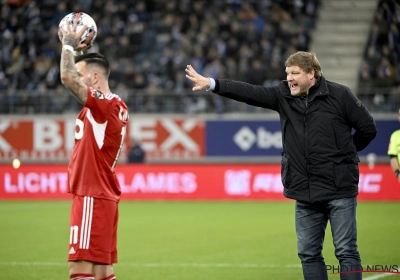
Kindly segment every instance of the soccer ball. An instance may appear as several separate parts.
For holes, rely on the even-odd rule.
[[[82,29],[84,25],[88,25],[86,31],[82,34],[80,42],[81,44],[92,45],[97,35],[97,27],[95,22],[92,17],[85,13],[81,12],[74,12],[67,15],[60,21],[59,25],[58,36],[61,42],[63,38],[63,32],[62,34],[61,28],[65,31],[67,31],[67,24],[70,24],[71,30],[74,23],[75,18],[78,18],[77,27],[76,33],[77,32],[78,32]]]

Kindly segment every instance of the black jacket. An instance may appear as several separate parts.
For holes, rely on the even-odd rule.
[[[307,98],[291,96],[287,81],[282,81],[278,86],[272,87],[258,86],[236,81],[220,79],[216,81],[215,93],[239,101],[252,105],[271,109],[279,113],[282,132],[283,147],[281,173],[285,196],[297,200],[310,202],[323,201],[356,196],[358,192],[359,171],[357,151],[363,150],[374,138],[377,132],[375,122],[365,107],[347,87],[327,80],[322,76],[317,81],[315,85],[310,88]],[[351,134],[354,127],[355,133]]]
[[[137,144],[135,145],[129,149],[128,156],[128,163],[143,163],[145,158],[145,153],[143,149],[142,149],[140,145]]]

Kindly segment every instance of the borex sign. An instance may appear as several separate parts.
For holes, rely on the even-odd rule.
[[[281,129],[279,120],[228,121],[208,121],[206,125],[206,156],[280,156],[282,151]],[[396,120],[376,120],[378,133],[376,137],[365,150],[358,153],[361,156],[365,156],[370,153],[374,153],[378,156],[387,156],[387,152],[390,136],[393,131],[400,129],[400,123]]]

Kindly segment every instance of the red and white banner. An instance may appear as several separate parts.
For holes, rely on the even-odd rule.
[[[71,117],[46,118],[42,117],[36,117],[32,119],[16,118],[9,118],[5,117],[0,119],[0,162],[6,162],[18,157],[21,161],[48,162],[54,161],[63,162],[68,162],[70,154],[74,144],[75,126],[75,118]],[[148,117],[144,118],[132,118],[127,129],[128,134],[125,140],[124,149],[121,154],[121,159],[125,158],[130,138],[135,138],[141,142],[146,154],[146,159],[197,159],[204,156],[204,121],[200,119],[188,118],[177,119],[173,118],[157,118]]]
[[[227,164],[148,165],[119,165],[116,170],[122,189],[122,199],[145,200],[157,199],[168,200],[286,200],[282,194],[282,186],[280,174],[280,164],[243,164],[237,165]],[[23,165],[16,170],[10,165],[0,165],[0,199],[59,199],[72,198],[67,192],[67,165]],[[388,164],[382,164],[369,169],[367,165],[360,165],[359,200],[400,200],[400,185]]]
[[[166,159],[170,160],[177,159],[198,159],[204,156],[204,140],[205,126],[204,121],[198,118],[190,118],[174,119],[166,117],[161,117],[157,118],[134,118],[130,121],[128,135],[132,138],[136,138],[140,141],[148,159]]]

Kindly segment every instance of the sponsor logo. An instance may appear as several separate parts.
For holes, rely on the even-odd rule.
[[[258,127],[255,132],[247,126],[242,126],[233,137],[233,141],[241,150],[245,152],[252,148],[255,144],[259,149],[271,149],[269,148],[282,149],[282,135],[280,131],[272,132],[268,131],[263,127]]]
[[[6,193],[66,193],[67,191],[67,176],[68,176],[66,172],[48,173],[43,172],[39,173],[34,172],[20,173],[13,177],[11,174],[6,172],[4,175],[4,189]]]
[[[172,193],[194,193],[197,189],[198,186],[196,174],[189,172],[180,173],[176,172],[144,173],[138,172],[133,175],[132,180],[126,180],[125,174],[121,173],[118,174],[118,178],[120,183],[121,189],[123,193]]]
[[[238,170],[240,171],[227,170],[224,177],[225,179],[225,190],[228,195],[243,195],[247,196],[251,194],[250,187],[250,182],[251,172],[247,170]]]
[[[104,98],[103,94],[99,91],[95,89],[91,88],[90,87],[92,97],[94,97],[100,99],[104,99]]]
[[[250,170],[227,170],[224,175],[225,183],[225,192],[229,195],[241,195],[248,196],[252,193],[264,192],[271,193],[282,193],[283,187],[280,174],[264,173],[258,173],[254,175],[254,179],[252,181],[252,174]]]
[[[381,189],[381,185],[383,178],[383,174],[381,173],[367,173],[365,174],[360,174],[359,181],[359,192],[362,193],[379,193]]]
[[[75,121],[61,121],[49,119],[36,119],[33,121],[12,121],[6,120],[0,121],[0,158],[4,160],[16,158],[23,160],[64,160],[68,158],[74,144]]]
[[[281,173],[258,173],[254,174],[249,170],[243,169],[245,170],[227,170],[224,175],[225,185],[225,192],[229,195],[241,195],[248,196],[252,193],[262,192],[273,193],[283,193],[283,186],[281,180]],[[361,174],[359,182],[359,193],[379,193],[381,189],[381,183],[384,176],[380,173],[369,173],[365,174]]]
[[[199,158],[204,155],[204,143],[203,122],[195,119],[186,119],[180,120],[165,118],[163,119],[148,118],[144,119],[136,119],[130,122],[130,137],[136,138],[140,140],[142,147],[146,152],[146,158],[181,159]]]

